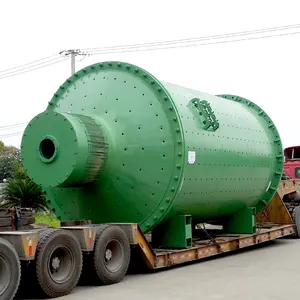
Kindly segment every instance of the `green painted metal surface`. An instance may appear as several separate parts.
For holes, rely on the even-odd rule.
[[[170,218],[165,222],[160,224],[154,228],[151,233],[151,239],[152,247],[157,248],[163,247],[164,248],[189,248],[193,246],[192,239],[192,217],[187,215],[177,215]]]
[[[105,62],[89,66],[72,75],[55,93],[46,110],[31,120],[24,133],[22,140],[22,160],[28,175],[45,188],[51,207],[62,220],[91,219],[93,223],[112,222],[138,222],[145,233],[167,219],[178,214],[192,215],[194,221],[214,221],[235,214],[245,207],[255,207],[258,213],[270,201],[279,184],[283,168],[283,152],[280,138],[275,126],[266,113],[253,103],[243,98],[229,95],[215,96],[160,81],[144,70],[136,66],[120,62]]]
[[[247,208],[240,210],[240,211],[229,218],[228,222],[224,223],[224,224],[223,228],[224,232],[235,234],[254,234],[256,231],[256,218],[255,220],[256,211],[255,207],[247,207]]]

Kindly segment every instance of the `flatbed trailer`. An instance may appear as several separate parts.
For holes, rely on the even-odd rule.
[[[92,224],[86,221],[62,222],[62,226],[56,229],[48,228],[26,230],[6,231],[0,232],[0,299],[7,300],[13,299],[18,290],[18,297],[22,298],[24,292],[31,284],[36,289],[51,298],[58,297],[71,293],[82,278],[93,279],[100,279],[101,284],[113,284],[122,280],[128,270],[130,262],[137,258],[141,261],[150,269],[154,270],[199,260],[274,240],[284,237],[297,235],[297,226],[282,200],[283,196],[294,192],[296,185],[291,182],[282,182],[274,197],[264,211],[256,216],[257,229],[255,234],[227,234],[223,232],[221,227],[204,224],[197,225],[192,232],[192,246],[188,248],[176,249],[165,249],[152,247],[151,234],[144,234],[138,224],[128,223]],[[123,250],[119,251],[119,243],[123,244]]]
[[[283,237],[295,234],[294,224],[286,225],[276,225],[266,228],[260,228],[256,234],[238,234],[234,235],[230,234],[222,234],[221,230],[211,229],[205,229],[207,235],[210,237],[206,239],[202,239],[195,237],[193,240],[193,247],[186,249],[156,249],[151,247],[150,238],[144,235],[136,224],[131,224],[132,228],[131,228],[134,238],[131,242],[132,245],[138,247],[142,254],[145,262],[150,269],[159,269],[175,265],[198,260],[224,253],[229,252],[251,246]]]
[[[260,228],[256,234],[231,235],[225,234],[218,230],[210,229],[205,230],[210,237],[206,239],[200,239],[196,237],[193,240],[193,247],[186,249],[156,249],[151,247],[151,237],[143,234],[138,225],[139,224],[104,224],[110,227],[115,226],[121,228],[126,234],[132,250],[135,249],[135,255],[140,255],[149,269],[160,269],[176,265],[203,259],[225,253],[259,244],[295,234],[294,224],[286,225],[275,225],[264,228]],[[39,235],[48,229],[37,230],[22,232],[4,232],[0,233],[0,238],[11,243],[16,251],[15,264],[18,265],[17,261],[30,262],[36,260],[36,253]],[[60,231],[70,231],[76,238],[80,244],[83,254],[87,255],[94,250],[97,229],[100,229],[102,225],[83,226],[65,227],[57,229]],[[78,282],[78,275],[75,280],[67,290],[60,290],[54,294],[49,295],[49,291],[44,281],[40,282],[42,290],[49,296],[57,297],[68,294],[74,289]],[[13,296],[18,289],[21,279],[21,267],[18,275],[17,268],[10,268],[17,274],[12,274],[14,281],[8,282],[13,287]],[[0,277],[1,282],[3,277],[8,277],[2,270]],[[121,281],[123,278],[118,278],[116,282]],[[0,298],[1,299],[14,299],[12,298]],[[35,276],[29,276],[30,280]],[[19,292],[18,297],[22,297]],[[84,259],[79,265],[83,264]],[[63,269],[66,266],[62,265]]]

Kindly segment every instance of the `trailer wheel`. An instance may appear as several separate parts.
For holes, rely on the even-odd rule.
[[[4,239],[0,238],[0,299],[13,300],[17,291],[20,283],[21,275],[21,268],[19,258],[17,253],[13,246],[9,242]]]
[[[66,230],[56,229],[47,229],[40,233],[36,254],[35,264],[37,281],[43,292],[48,296],[53,298],[56,297],[60,297],[69,294],[76,286],[80,278],[82,267],[82,254],[80,244],[74,235],[70,232]]]
[[[293,219],[296,226],[295,226],[296,228],[295,229],[297,237],[300,238],[300,205],[296,207],[295,208],[293,212]]]
[[[94,253],[93,259],[94,267],[101,284],[107,285],[116,283],[121,281],[124,277],[128,269],[130,260],[130,244],[127,236],[121,228],[117,226],[110,225],[108,226],[104,226],[99,228],[97,232]]]

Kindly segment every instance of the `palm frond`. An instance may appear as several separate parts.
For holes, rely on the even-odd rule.
[[[5,207],[12,207],[31,208],[36,211],[46,211],[49,209],[47,204],[46,199],[41,187],[33,182],[30,178],[22,178],[12,179],[8,180],[7,184],[4,188],[2,192],[2,201],[0,202],[0,206]]]

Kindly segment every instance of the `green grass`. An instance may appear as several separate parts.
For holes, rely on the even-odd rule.
[[[36,223],[45,224],[52,227],[57,228],[60,226],[60,221],[55,216],[49,215],[36,215],[35,217],[35,221]]]

